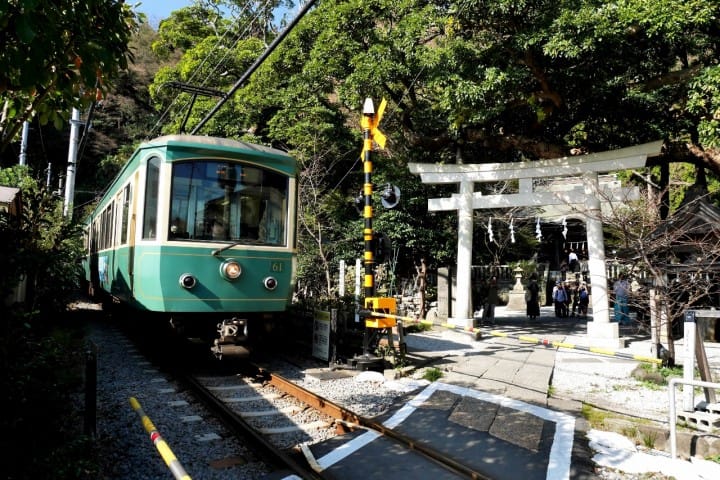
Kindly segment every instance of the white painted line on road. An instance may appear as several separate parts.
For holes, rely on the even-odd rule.
[[[318,464],[322,467],[323,470],[342,460],[348,456],[362,448],[380,436],[379,432],[368,431],[367,432],[335,449],[318,460]]]
[[[556,426],[553,442],[551,447],[546,475],[546,480],[568,480],[570,475],[571,456],[574,439],[575,418],[569,415],[502,396],[472,389],[438,382],[433,382],[401,408],[382,425],[388,428],[395,428],[403,422],[435,392],[441,390],[447,391],[462,396],[467,396],[480,400],[516,410],[536,416],[544,420],[554,422]],[[380,436],[377,432],[369,431],[332,451],[317,461],[324,470],[367,445]]]

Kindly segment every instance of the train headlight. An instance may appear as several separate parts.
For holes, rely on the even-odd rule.
[[[226,279],[231,281],[237,279],[242,274],[242,270],[240,264],[236,260],[232,259],[228,259],[223,262],[220,266],[220,274]]]
[[[277,288],[278,283],[276,279],[273,277],[268,277],[264,279],[263,284],[265,288],[271,291]]]
[[[195,287],[197,283],[197,281],[195,277],[191,274],[185,273],[180,276],[179,280],[180,286],[186,289],[191,289]]]

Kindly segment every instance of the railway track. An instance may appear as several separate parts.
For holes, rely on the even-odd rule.
[[[529,451],[522,445],[499,443],[505,430],[486,429],[480,417],[482,412],[489,412],[496,418],[505,418],[504,407],[492,413],[501,400],[492,395],[444,384],[432,384],[409,396],[388,393],[384,376],[375,372],[364,372],[355,377],[355,372],[331,372],[297,359],[288,364],[271,353],[271,366],[241,371],[239,363],[204,363],[198,358],[191,359],[186,348],[179,360],[165,350],[156,363],[162,365],[149,382],[165,377],[175,388],[156,389],[152,382],[138,391],[152,416],[176,403],[168,398],[178,394],[208,413],[196,420],[197,430],[208,430],[220,420],[224,428],[218,430],[217,447],[237,445],[253,453],[198,456],[174,438],[188,437],[179,423],[166,422],[159,426],[177,448],[178,459],[188,458],[189,471],[201,472],[209,464],[207,459],[223,457],[229,462],[213,462],[211,475],[219,475],[233,459],[253,463],[255,458],[266,465],[263,475],[242,477],[256,479],[272,472],[272,478],[340,478],[366,480],[411,475],[399,467],[409,468],[415,478],[517,478],[516,474],[498,471],[497,464],[527,464],[540,474],[527,476],[528,480],[542,477],[550,466],[543,458],[559,434],[564,440],[568,433],[555,417],[534,421],[548,424],[536,440],[542,451]],[[216,478],[240,478],[232,474],[243,467],[232,467]],[[360,381],[366,374],[380,375],[373,383]],[[200,364],[201,371],[189,376],[187,366],[196,370]],[[529,418],[539,416],[532,411],[522,414]],[[189,399],[201,399],[204,407]]]
[[[321,477],[287,453],[288,434],[294,432],[304,432],[311,429],[307,422],[304,426],[266,426],[262,426],[258,420],[264,418],[275,418],[298,413],[303,409],[299,405],[281,406],[268,404],[280,399],[280,395],[257,383],[246,382],[236,377],[196,377],[188,375],[180,380],[191,389],[193,395],[201,401],[212,413],[218,417],[232,434],[251,444],[253,450],[267,463],[280,470],[287,470],[301,478],[320,479]],[[311,426],[323,428],[325,422],[321,423],[316,422]],[[278,434],[284,434],[284,440],[278,440]]]
[[[247,372],[243,375],[233,375],[190,377],[184,380],[192,389],[193,393],[220,417],[229,429],[238,435],[251,440],[253,444],[261,447],[263,459],[275,465],[282,465],[301,478],[329,478],[315,459],[309,447],[351,432],[373,432],[393,443],[395,455],[403,456],[405,451],[412,451],[444,469],[453,477],[479,479],[490,478],[434,449],[421,440],[402,435],[376,421],[361,416],[299,385],[280,375],[259,367],[253,367],[252,373]]]

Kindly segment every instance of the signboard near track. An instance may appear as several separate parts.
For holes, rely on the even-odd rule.
[[[329,361],[330,353],[331,313],[326,311],[314,311],[313,327],[312,356],[325,361]]]

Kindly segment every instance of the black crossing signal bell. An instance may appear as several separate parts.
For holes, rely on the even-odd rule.
[[[387,209],[391,209],[395,207],[399,204],[401,192],[399,188],[389,183],[388,182],[380,193],[380,198],[382,206]],[[353,203],[358,213],[362,215],[365,203],[365,198],[363,192],[360,191],[359,195],[353,198]]]
[[[376,263],[383,263],[387,262],[390,258],[390,254],[392,249],[392,242],[388,236],[382,233],[374,232],[373,235],[373,255]]]
[[[381,194],[381,202],[384,207],[388,209],[391,209],[398,205],[400,198],[400,190],[397,186],[387,183],[384,188]]]

